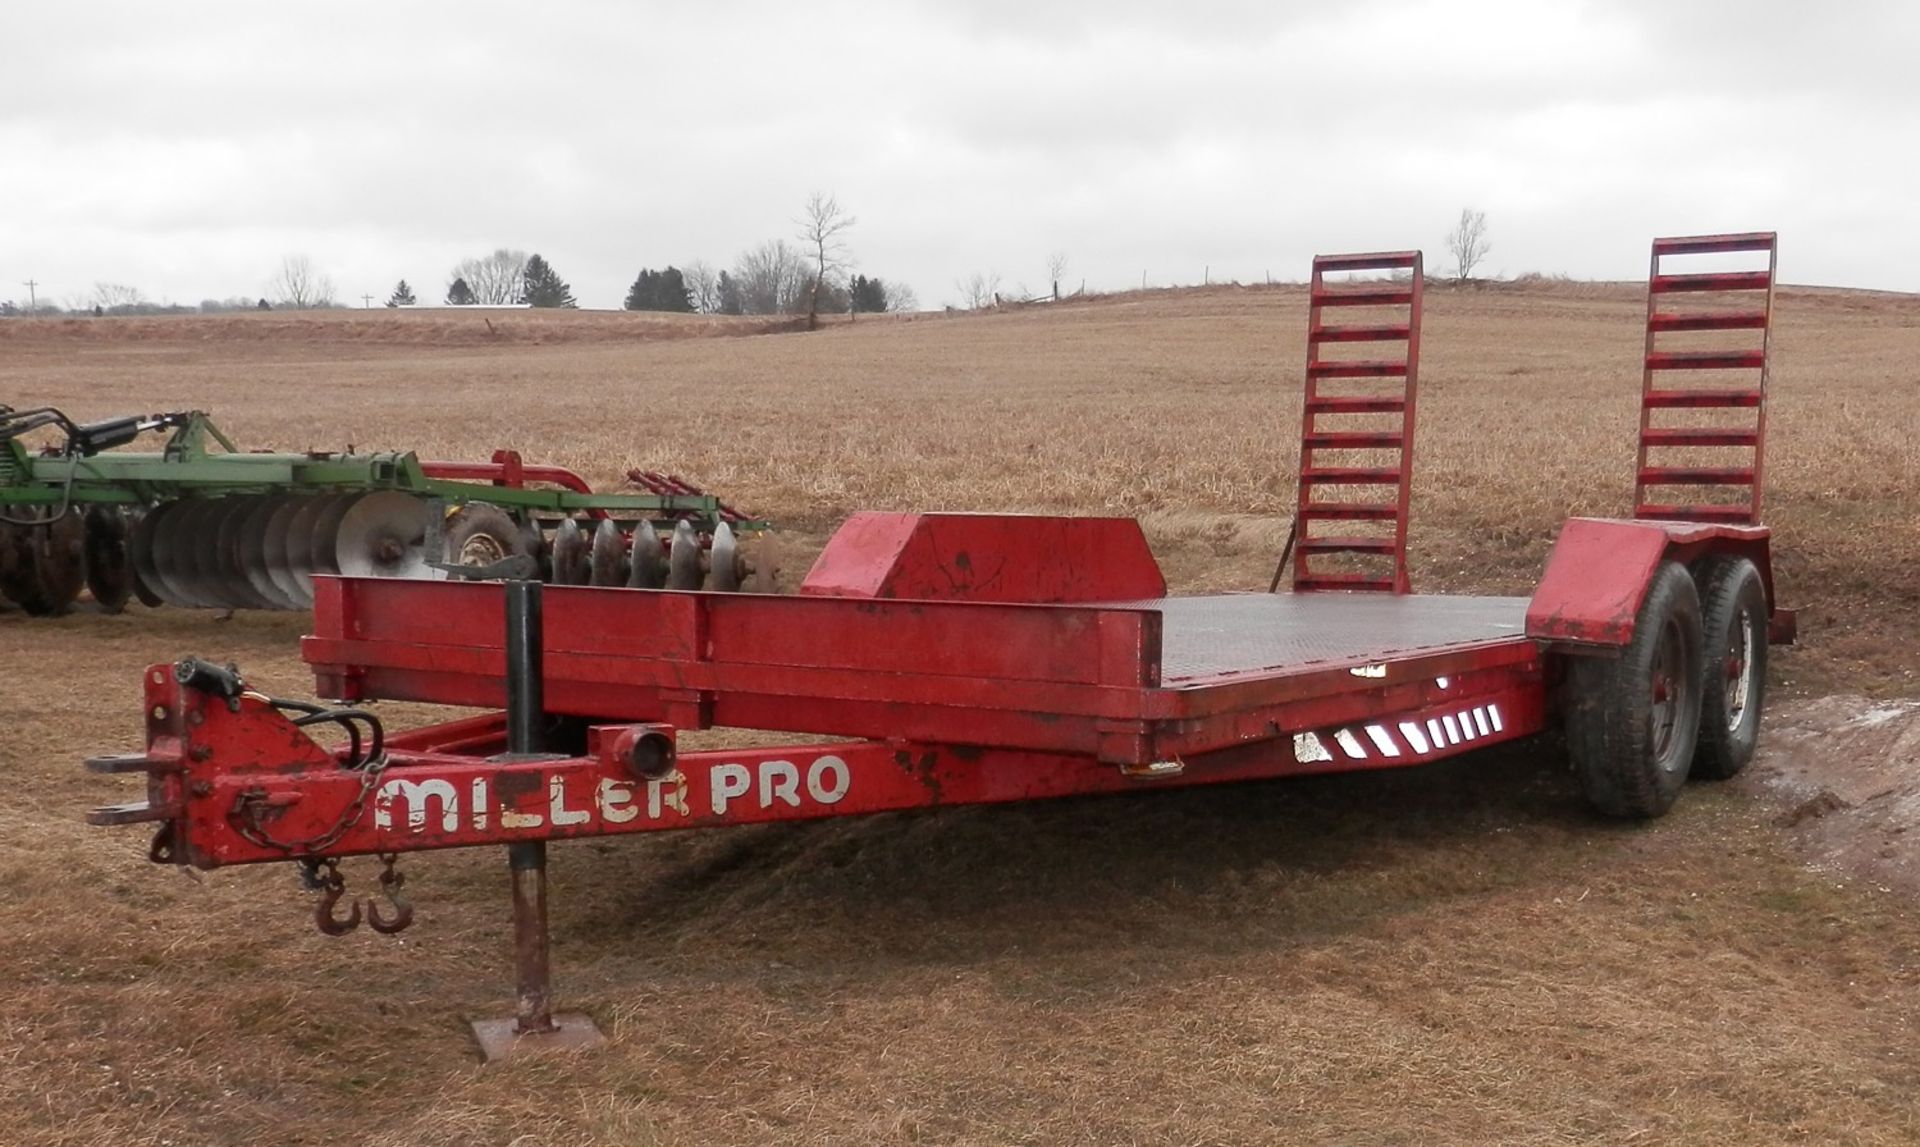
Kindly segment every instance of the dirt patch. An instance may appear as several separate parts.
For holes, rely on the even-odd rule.
[[[1920,700],[1876,701],[1857,696],[1836,696],[1784,704],[1767,712],[1763,745],[1742,783],[1783,806],[1776,822],[1800,840],[1820,865],[1855,872],[1880,885],[1920,894]]]

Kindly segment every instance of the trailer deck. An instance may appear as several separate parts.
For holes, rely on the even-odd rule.
[[[1151,610],[1162,616],[1161,680],[1168,685],[1204,685],[1213,680],[1257,674],[1284,675],[1336,665],[1373,662],[1525,640],[1525,619],[1529,598],[1432,595],[1382,596],[1233,593],[1174,597],[1150,601],[1100,603],[1100,607]]]

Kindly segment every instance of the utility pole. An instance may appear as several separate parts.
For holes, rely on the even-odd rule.
[[[370,294],[363,294],[363,309],[370,309],[373,296]]]
[[[30,316],[37,311],[37,297],[35,293],[37,286],[37,281],[29,279],[22,284],[29,287],[30,297],[29,308],[28,312]]]

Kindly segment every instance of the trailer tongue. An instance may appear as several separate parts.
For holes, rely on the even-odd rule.
[[[797,596],[342,577],[315,578],[314,629],[302,649],[332,707],[265,697],[233,670],[190,659],[148,671],[146,752],[89,762],[100,771],[146,773],[147,800],[95,811],[94,824],[158,823],[153,860],[205,868],[280,860],[302,862],[320,894],[322,930],[343,932],[362,919],[359,903],[342,916],[341,857],[383,856],[382,890],[396,892],[398,853],[487,844],[510,846],[521,1008],[513,1024],[480,1026],[490,1055],[547,1032],[581,1033],[551,1016],[546,976],[545,841],[1418,765],[1565,724],[1577,774],[1598,810],[1643,818],[1666,812],[1689,775],[1730,776],[1753,751],[1770,639],[1792,640],[1792,615],[1775,607],[1766,527],[1718,512],[1705,521],[1571,519],[1530,599],[1423,596],[1406,592],[1404,546],[1420,292],[1411,319],[1389,327],[1408,347],[1391,369],[1340,372],[1313,352],[1309,378],[1391,378],[1403,397],[1313,387],[1304,432],[1310,486],[1389,488],[1381,502],[1303,500],[1293,593],[1171,597],[1136,523],[1121,519],[895,514],[855,514],[832,539]],[[1372,449],[1317,421],[1340,403],[1398,403],[1392,464],[1357,462],[1337,451]],[[505,711],[390,733],[364,703],[385,698]],[[729,749],[681,749],[679,734],[719,725],[844,738]],[[382,931],[406,926],[404,901],[366,913]],[[319,723],[342,726],[348,744],[325,749],[305,732]],[[1390,563],[1377,572],[1327,569],[1326,556]],[[1368,269],[1381,256],[1320,260],[1336,270]],[[1314,312],[1343,289],[1323,284],[1316,266]]]

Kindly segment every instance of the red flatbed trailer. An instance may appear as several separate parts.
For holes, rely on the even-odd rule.
[[[202,867],[298,859],[322,887],[321,927],[340,931],[338,860],[349,855],[395,853],[486,844],[511,845],[522,987],[520,1026],[492,1033],[491,1051],[547,1029],[542,841],[1414,765],[1531,735],[1562,719],[1585,791],[1602,811],[1646,817],[1665,812],[1688,774],[1730,775],[1753,750],[1769,640],[1792,640],[1792,614],[1775,607],[1766,527],[1716,510],[1695,521],[1570,519],[1531,598],[1408,594],[1404,546],[1412,452],[1410,419],[1397,432],[1328,430],[1313,407],[1340,413],[1343,396],[1313,390],[1320,342],[1403,340],[1397,368],[1408,414],[1417,372],[1419,290],[1406,291],[1411,318],[1351,336],[1321,323],[1318,264],[1303,445],[1394,450],[1392,466],[1303,455],[1307,486],[1397,485],[1397,498],[1360,506],[1303,499],[1293,592],[1170,597],[1137,523],[1127,519],[986,515],[857,514],[836,534],[796,596],[319,577],[312,635],[302,642],[322,695],[353,705],[386,698],[500,711],[387,736],[364,710],[323,710],[254,693],[235,673],[192,660],[149,670],[147,752],[90,762],[97,770],[148,774],[147,801],[95,811],[95,823],[160,822],[153,859]],[[678,733],[720,726],[847,739],[681,752]],[[1420,267],[1416,254],[1322,259],[1330,270]],[[334,720],[370,734],[323,749],[302,727]],[[1323,556],[1340,552],[1384,558],[1386,572],[1328,571]],[[1376,415],[1386,399],[1377,388],[1357,402]],[[1391,533],[1353,535],[1366,520]]]

